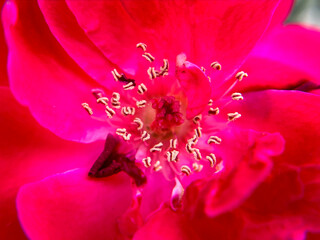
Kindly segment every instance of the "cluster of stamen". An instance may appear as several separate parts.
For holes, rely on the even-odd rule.
[[[204,168],[200,161],[204,159],[211,168],[215,168],[215,172],[220,171],[223,166],[214,153],[208,153],[203,159],[201,147],[197,147],[200,138],[207,137],[207,135],[202,133],[201,122],[205,116],[214,117],[220,113],[219,107],[213,106],[214,102],[211,98],[208,103],[207,113],[203,113],[196,116],[192,119],[194,135],[185,142],[185,148],[179,146],[177,138],[161,139],[161,141],[154,139],[151,131],[157,132],[157,136],[161,135],[156,131],[173,133],[170,131],[183,123],[185,119],[180,112],[180,102],[173,96],[165,96],[158,99],[151,99],[151,101],[144,99],[135,99],[135,107],[127,104],[123,106],[124,101],[119,92],[113,92],[110,99],[104,95],[103,91],[99,89],[91,90],[98,104],[104,105],[107,116],[111,119],[120,112],[122,116],[127,117],[135,127],[132,131],[132,127],[126,128],[121,127],[116,129],[115,134],[121,137],[126,141],[135,141],[139,140],[150,149],[146,151],[146,155],[141,161],[144,167],[149,169],[151,166],[154,171],[159,171],[163,168],[159,159],[162,155],[173,166],[180,171],[180,175],[188,176],[195,172],[200,172]],[[123,91],[132,91],[137,87],[137,93],[142,96],[146,93],[148,89],[144,83],[136,84],[135,80],[127,78],[124,73],[119,73],[118,69],[113,69],[111,73],[115,81],[122,83]],[[169,69],[169,61],[163,58],[163,64],[158,71],[152,66],[147,69],[147,75],[152,82],[157,78],[168,75]],[[150,124],[143,121],[141,111],[151,105],[155,112],[155,120]],[[142,57],[150,63],[155,62],[155,57],[146,51],[148,46],[143,43],[139,43],[135,46],[143,51]],[[179,157],[182,150],[191,156],[191,166],[184,164],[179,167]],[[222,143],[222,139],[217,136],[209,136],[204,142],[209,145],[214,146]],[[241,117],[241,113],[236,112],[226,114],[228,121],[233,121]],[[236,92],[231,94],[231,99],[237,101],[244,99],[241,93]],[[240,71],[235,76],[236,80],[239,81],[248,76],[246,72]],[[219,72],[222,68],[219,62],[213,62],[209,66]],[[82,103],[82,107],[87,111],[89,115],[93,115],[93,111],[90,107],[88,103]],[[201,66],[201,70],[205,73],[206,69]],[[131,137],[138,134],[139,138]],[[165,151],[163,155],[157,154]]]

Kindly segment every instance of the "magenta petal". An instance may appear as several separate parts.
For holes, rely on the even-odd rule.
[[[32,239],[116,239],[120,235],[117,224],[117,219],[126,211],[130,204],[131,198],[131,187],[129,177],[124,174],[120,174],[101,180],[90,179],[87,175],[87,170],[79,169],[51,176],[41,181],[23,186],[20,190],[17,199],[17,208],[20,221],[28,236]]]
[[[3,28],[3,26],[4,25],[0,24],[0,86],[6,86],[10,85],[8,83],[7,69],[6,62],[8,50],[7,47],[5,40]],[[5,2],[5,0],[0,0],[0,9],[2,9],[2,7]]]
[[[107,76],[113,68],[112,69],[112,64],[88,38],[78,24],[75,18],[64,1],[52,1],[40,0],[39,5],[50,30],[72,59],[80,65],[90,76],[101,84],[109,85],[115,81],[110,81],[106,84]]]
[[[95,102],[90,90],[96,86],[93,80],[88,77],[73,61],[64,51],[52,36],[43,19],[37,5],[33,2],[19,1],[16,3],[13,1],[8,1],[4,7],[2,17],[9,49],[8,71],[9,73],[11,88],[14,94],[21,103],[28,106],[34,116],[39,122],[43,126],[49,129],[61,137],[66,139],[84,142],[90,142],[99,139],[104,139],[108,128],[105,123],[91,119],[80,104],[88,101],[92,106]],[[29,17],[32,12],[32,18]]]
[[[252,131],[238,131],[234,128],[231,132],[227,132],[222,135],[223,142],[221,144],[221,148],[219,148],[219,153],[221,155],[224,167],[220,174],[215,177],[207,184],[205,204],[206,204],[205,211],[209,216],[213,217],[225,212],[233,209],[243,202],[262,181],[267,177],[271,170],[272,166],[271,157],[279,154],[283,151],[284,143],[282,137],[278,134],[274,134],[260,133]]]
[[[179,62],[176,71],[176,76],[180,83],[182,87],[183,91],[186,95],[188,100],[186,117],[188,119],[192,118],[202,112],[207,105],[209,101],[211,94],[211,85],[207,77],[199,67],[194,64],[187,61],[182,61],[184,62]],[[178,58],[183,56],[179,55]]]
[[[318,79],[320,74],[320,70],[318,60],[320,53],[320,47],[319,43],[320,39],[320,35],[319,31],[296,25],[288,25],[288,26],[276,28],[265,37],[262,40],[257,46],[252,53],[252,56],[268,59],[295,68],[300,71],[302,71],[309,75],[313,78]]]
[[[280,157],[280,161],[295,165],[312,164],[319,163],[320,150],[319,146],[320,132],[320,127],[319,123],[320,115],[320,96],[312,94],[295,91],[268,90],[250,93],[244,95],[244,99],[241,103],[237,102],[233,102],[226,110],[226,112],[236,109],[243,116],[234,123],[240,127],[251,128],[258,131],[279,132],[284,138],[286,142],[285,150]]]

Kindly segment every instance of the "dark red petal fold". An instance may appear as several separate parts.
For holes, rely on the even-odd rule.
[[[17,208],[20,221],[27,235],[32,239],[97,239],[122,239],[118,226],[117,219],[127,210],[130,205],[132,193],[131,190],[130,178],[123,173],[111,176],[102,180],[97,180],[87,177],[87,169],[77,169],[48,177],[41,181],[25,185],[20,190],[17,199]]]

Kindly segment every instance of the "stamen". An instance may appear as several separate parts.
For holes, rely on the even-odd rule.
[[[187,165],[183,165],[182,167],[181,165],[181,172],[185,174],[187,176],[189,176],[191,174],[191,170]]]
[[[120,98],[120,94],[116,92],[113,92],[112,94],[111,103],[114,108],[118,108],[119,110],[120,106],[120,100],[119,102]]]
[[[211,68],[215,69],[220,71],[222,68],[220,64],[216,61],[212,63],[211,62],[210,67],[213,67]]]
[[[141,55],[150,62],[152,62],[156,59],[149,53],[145,53]]]
[[[241,117],[241,114],[237,113],[239,112],[235,112],[233,113],[228,113],[227,116],[228,114],[228,119],[229,121],[233,121]]]
[[[163,167],[159,164],[161,164],[160,161],[158,161],[154,164],[153,168],[154,172],[155,170],[156,172],[161,170],[162,168]]]
[[[211,153],[209,154],[211,155],[206,156],[206,158],[210,163],[210,167],[213,168],[215,166],[216,162],[216,158],[215,154]]]
[[[140,48],[144,51],[146,51],[147,47],[148,46],[144,43],[138,43],[136,46],[136,48]]]
[[[143,93],[147,91],[147,87],[142,83],[138,86],[138,93],[142,95]]]
[[[140,100],[142,101],[137,101],[136,104],[138,108],[142,108],[146,107],[146,105],[147,101],[145,100]]]
[[[196,136],[198,135],[192,135],[194,136],[190,139],[188,139],[188,142],[190,142],[194,144],[194,145],[198,142],[199,138],[199,137]]]
[[[248,77],[248,74],[243,71],[241,71],[237,73],[235,77],[240,81],[243,81],[241,80],[245,77]]]
[[[140,118],[136,118],[132,121],[138,125],[137,130],[141,130],[143,127],[143,123],[141,119]]]
[[[218,115],[220,111],[218,107],[216,108],[210,108],[208,112],[209,115]]]
[[[221,144],[222,140],[222,139],[217,136],[210,136],[210,138],[208,140],[208,144],[213,144],[211,143],[217,144]]]
[[[103,97],[104,93],[104,91],[100,89],[92,89],[91,91],[93,95],[96,99]]]
[[[110,100],[106,97],[101,97],[97,99],[97,103],[101,103],[105,105],[106,106],[108,101]]]
[[[143,157],[142,162],[146,168],[149,168],[151,165],[151,158],[149,157],[145,158],[144,159]]]
[[[198,137],[196,138],[200,138],[202,135],[201,129],[203,128],[199,127],[195,129],[195,135]]]
[[[151,80],[155,79],[157,76],[157,74],[154,67],[149,67],[147,71],[148,75],[150,79]]]
[[[150,139],[150,135],[151,134],[147,133],[147,131],[144,131],[141,136],[142,141],[146,141]]]
[[[119,101],[120,99],[120,94],[116,92],[113,92],[112,95],[112,99],[116,100],[114,101]]]
[[[172,149],[176,149],[177,147],[177,139],[170,139],[170,148]]]
[[[123,75],[119,74],[117,70],[115,69],[111,71],[112,74],[115,80],[115,81],[119,81],[119,78],[123,77],[121,76]]]
[[[213,100],[211,98],[208,103],[209,106],[212,106],[213,102]]]
[[[127,107],[122,107],[121,112],[124,116],[133,115],[135,114],[135,108],[133,107],[129,107],[129,106]]]
[[[150,150],[150,152],[161,152],[162,151],[163,143],[161,142],[153,146]]]
[[[104,111],[108,114],[107,115],[110,119],[115,115],[115,111],[111,108],[107,106],[106,105],[106,110]]]
[[[198,115],[193,118],[193,122],[194,124],[198,124],[202,119],[202,115],[200,114]]]
[[[126,90],[130,90],[134,89],[135,85],[134,82],[129,82],[128,84],[124,85],[123,84],[123,89]]]
[[[163,59],[163,65],[164,66],[160,67],[160,72],[158,74],[159,76],[163,76],[168,75],[169,63],[170,62],[166,59]]]
[[[194,143],[192,142],[188,142],[186,145],[186,151],[189,153],[193,153],[194,149],[194,147],[193,149]]]
[[[88,103],[82,103],[82,105],[81,103],[82,107],[86,110],[89,115],[92,115],[93,113],[93,112]]]
[[[169,151],[165,154],[167,154],[167,160],[170,162],[176,162],[178,161],[178,157],[179,151],[175,150],[171,150],[173,151]]]
[[[126,139],[126,141],[130,140],[131,136],[131,134],[126,132],[128,131],[124,128],[119,128],[117,129],[116,130],[116,134],[122,136],[125,141]]]
[[[195,162],[192,164],[192,167],[195,172],[199,172],[202,171],[203,167],[203,165],[201,164],[199,164]]]
[[[231,96],[233,100],[243,100],[243,97],[241,93],[236,92],[231,95]]]
[[[195,148],[193,148],[193,154],[195,159],[199,161],[200,159],[201,161],[202,157],[199,149]]]

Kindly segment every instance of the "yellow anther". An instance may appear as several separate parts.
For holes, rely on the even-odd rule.
[[[218,115],[220,111],[218,107],[216,108],[210,108],[208,112],[209,115]]]
[[[190,139],[188,139],[188,142],[192,143],[193,145],[197,144],[197,143],[199,139],[197,136],[198,135],[192,135],[194,136]]]
[[[151,158],[149,157],[145,158],[144,159],[143,157],[142,162],[146,168],[150,167],[151,165]]]
[[[123,89],[126,90],[131,90],[135,88],[135,86],[133,82],[130,82],[125,85],[123,85]]]
[[[140,48],[144,51],[146,51],[147,47],[148,46],[144,43],[139,43],[135,46],[138,48]]]
[[[201,65],[201,69],[205,74],[206,69],[202,66]]]
[[[147,131],[143,131],[142,136],[141,134],[141,139],[142,141],[146,141],[150,139],[150,135],[151,134],[147,133]]]
[[[97,103],[101,103],[105,105],[107,105],[107,102],[110,100],[106,97],[101,97],[97,99]]]
[[[212,167],[213,168],[216,164],[216,160],[217,162],[215,154],[211,153],[207,156],[206,157],[206,158],[209,162],[210,163],[210,167]]]
[[[210,137],[207,142],[209,144],[213,144],[211,143],[217,144],[221,144],[222,140],[222,139],[217,136],[210,136]]]
[[[137,130],[141,130],[143,127],[143,123],[141,119],[140,118],[136,118],[132,121],[137,124]]]
[[[209,106],[212,106],[213,102],[213,100],[211,98],[208,103]]]
[[[106,107],[105,112],[106,112],[108,117],[111,118],[115,115],[115,111],[111,108],[107,106]]]
[[[222,68],[220,64],[216,61],[212,63],[211,62],[210,67],[212,67],[214,69],[219,70],[223,69]]]
[[[151,80],[155,79],[157,76],[157,74],[154,67],[149,67],[147,71],[148,75]]]
[[[161,142],[153,146],[150,150],[150,152],[161,152],[162,151],[163,143]]]
[[[176,149],[177,147],[177,139],[170,139],[169,143],[170,141],[170,148],[172,149]]]
[[[146,105],[147,101],[145,100],[140,100],[142,101],[137,101],[136,104],[138,108],[142,108],[146,107]]]
[[[186,165],[182,165],[181,168],[181,172],[185,174],[187,176],[189,176],[191,174],[191,170],[190,167],[189,167]]]
[[[239,112],[235,112],[233,113],[229,113],[227,114],[228,118],[229,121],[233,121],[241,117],[241,114],[237,113]]]
[[[202,115],[200,114],[198,115],[193,118],[193,122],[194,124],[198,124],[202,119]]]
[[[153,170],[156,171],[156,172],[161,170],[162,168],[160,161],[159,160],[157,161],[156,162],[153,167]]]
[[[193,145],[194,147],[194,143],[190,141],[190,143],[189,141],[186,145],[186,151],[189,153],[193,153],[194,150]]]
[[[233,100],[243,100],[243,97],[241,93],[236,92],[231,95],[231,96]]]
[[[248,77],[248,74],[243,71],[241,71],[237,73],[235,77],[240,81],[243,81],[241,80],[245,77]]]
[[[86,110],[89,115],[92,115],[93,113],[93,112],[88,103],[82,103],[82,105],[81,103],[82,107]]]
[[[202,130],[201,132],[202,128],[200,127],[199,127],[195,129],[195,136],[196,134],[197,138],[200,138],[202,135]]]
[[[120,128],[116,129],[116,134],[123,137],[123,139],[127,141],[130,140],[131,136],[131,134],[127,132],[128,131],[124,128]]]
[[[92,89],[91,91],[92,93],[96,99],[100,98],[104,96],[104,94],[103,90],[99,89]]]
[[[178,160],[179,151],[175,150],[171,150],[173,151],[169,151],[165,154],[167,155],[167,160],[170,162],[177,162]]]
[[[164,66],[160,67],[160,72],[158,74],[159,76],[163,76],[168,75],[169,63],[170,62],[166,59],[163,59],[163,65]]]
[[[194,148],[192,153],[193,153],[195,159],[199,161],[200,159],[201,161],[202,157],[200,150],[196,148]]]
[[[192,164],[192,167],[195,172],[199,172],[202,171],[203,167],[203,165],[201,164],[199,164],[195,162],[195,163]]]
[[[112,99],[116,101],[120,101],[120,94],[116,92],[113,92],[112,95]]]
[[[135,108],[133,107],[129,107],[129,106],[127,107],[122,107],[121,112],[124,116],[133,115],[135,114]]]
[[[123,75],[119,74],[117,70],[115,69],[111,71],[112,74],[115,80],[115,81],[119,81],[119,78],[123,77],[121,76]]]
[[[138,84],[138,93],[141,94],[142,94],[147,91],[147,88],[142,82],[139,86]]]
[[[143,56],[143,57],[150,62],[152,62],[156,59],[149,53],[145,53],[141,55]]]

